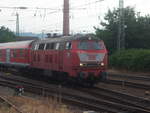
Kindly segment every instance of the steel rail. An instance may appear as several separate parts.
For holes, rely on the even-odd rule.
[[[64,90],[66,91],[61,91],[62,99],[63,100],[65,101],[73,104],[75,101],[75,105],[82,106],[82,107],[86,106],[85,108],[101,111],[102,110],[112,113],[120,112],[120,108],[119,111],[115,109],[110,108],[103,105],[105,103],[107,105],[106,103],[102,101],[101,104],[97,104],[93,102],[95,100],[91,99],[85,97],[79,96],[78,97],[76,93],[72,94],[71,91],[69,95],[68,90]],[[58,89],[54,88],[48,89],[41,87],[39,87],[31,85],[25,84],[27,85],[23,84],[21,85],[24,85],[25,89],[25,91],[26,91],[40,95],[45,96],[51,96],[56,97],[56,95],[58,96],[60,92],[61,89],[57,88]],[[15,88],[15,85],[19,84],[17,83],[12,81],[10,82],[3,80],[5,81],[1,80],[3,81],[0,81],[0,85],[6,86],[8,87]],[[89,101],[91,102],[88,102]]]
[[[95,88],[88,90],[90,89],[84,88],[80,88],[79,90],[83,91],[95,96],[96,97],[101,98],[105,98],[106,100],[110,100],[117,103],[123,103],[123,104],[132,106],[147,110],[150,110],[150,100],[149,100],[135,96],[128,94],[116,91],[111,90],[111,89],[104,88],[94,87]]]
[[[84,102],[84,105],[87,104],[86,106],[91,107],[89,108],[95,108],[100,110],[104,110],[105,108],[105,111],[120,112],[120,110],[125,111],[136,111],[136,112],[140,111],[139,113],[143,112],[148,113],[150,113],[149,111],[138,108],[125,105],[112,102],[107,101],[105,100],[99,99],[95,98],[97,99],[91,98],[93,99],[82,97],[81,96],[81,95],[77,97],[77,94],[68,94],[68,90],[65,90],[61,91],[61,94],[63,94],[63,97],[68,96],[70,97],[67,99],[66,97],[65,100],[69,101],[67,100],[69,99],[70,101],[70,98],[74,98],[74,99],[76,98],[74,97],[79,98],[75,100],[78,101],[79,103],[79,99],[81,102],[81,98],[83,98],[81,104],[82,102],[82,106]],[[26,84],[21,84],[24,85],[26,90],[30,92],[38,94],[42,94],[44,89],[45,95],[51,95],[51,94],[55,95],[59,93],[61,89],[57,88],[57,89],[55,88],[51,89],[53,88],[49,89],[48,87],[48,89],[44,87],[43,89],[43,87],[35,86],[27,84],[25,85]],[[15,86],[13,85],[19,84],[12,81],[10,82],[3,80],[5,81],[0,81],[1,86],[2,85],[6,85],[13,88]],[[96,102],[98,102],[95,107],[92,106],[94,105],[93,101]],[[87,100],[91,102],[87,103],[84,101]],[[113,108],[111,108],[107,106],[111,106]],[[6,82],[3,84],[1,83]],[[97,106],[98,105],[100,106]]]
[[[138,83],[132,82],[125,80],[116,80],[112,79],[108,79],[105,81],[103,82],[105,83],[117,85],[122,85],[126,86],[140,89],[144,89],[149,90],[150,89],[150,85],[146,84]]]
[[[105,92],[103,91],[107,89],[100,89],[99,87],[99,94],[97,93],[98,97],[94,99],[101,101],[99,102],[101,103],[97,105],[101,105],[101,108],[100,106],[96,107],[95,108],[103,110],[105,108],[105,111],[112,111],[116,112],[118,108],[119,110],[122,108],[118,107],[120,108],[117,107],[120,106],[127,109],[121,109],[123,110],[127,110],[134,111],[134,110],[142,112],[150,112],[148,111],[150,110],[145,107],[143,102],[149,103],[145,99],[144,101],[142,97],[139,102],[136,101],[140,99],[139,98],[131,96],[130,95],[130,99],[128,95],[128,99],[129,101],[132,97],[133,102],[124,100],[127,95],[125,94],[122,96],[123,94],[118,93],[110,91],[109,92],[107,91],[108,94],[116,95],[116,97],[113,97],[109,95],[107,95],[108,98],[101,99],[102,93],[100,96],[100,92]],[[38,94],[50,95],[51,92],[53,95],[53,96],[57,95],[60,91],[61,90],[62,90],[61,93],[65,97],[66,94],[68,96],[68,89],[66,91],[66,89],[64,90],[63,88],[61,89],[56,86],[52,86],[44,84],[43,85],[36,83],[36,84],[30,81],[25,82],[25,81],[15,78],[11,78],[9,79],[10,76],[4,76],[1,78],[5,78],[4,80],[0,81],[0,84],[6,86],[13,88],[15,88],[16,85],[19,84],[23,85],[25,87],[25,91],[27,91]],[[72,95],[72,97],[76,97],[77,95],[79,96],[77,92],[74,94],[69,94],[70,95]],[[123,103],[119,103],[119,100],[117,100],[116,99],[117,98],[119,99],[119,97],[123,97],[120,101]],[[116,109],[111,108],[107,106],[106,105],[112,106]],[[97,90],[95,87],[94,89],[90,89],[94,92],[95,89],[97,92]],[[82,100],[89,100],[86,98]],[[86,102],[83,101],[82,103],[82,104]],[[94,108],[92,105],[91,108]],[[141,103],[140,105],[139,103],[140,101]],[[65,99],[66,101],[68,100],[66,99]],[[77,101],[79,101],[78,98]],[[80,97],[81,99],[81,94]],[[112,101],[111,103],[109,102]],[[134,104],[136,104],[137,102],[137,105]],[[90,103],[92,103],[91,101]],[[108,103],[106,104],[104,103]],[[103,106],[105,105],[105,107]],[[8,81],[9,80],[11,81]],[[104,98],[104,95],[103,96]],[[114,100],[115,99],[115,102]],[[89,106],[90,108],[90,105]]]
[[[150,81],[150,77],[146,76],[141,76],[143,75],[139,76],[131,75],[122,74],[118,74],[108,73],[108,76],[112,77],[116,77],[119,78],[117,77],[122,78],[126,78],[134,80],[139,80],[146,81]],[[149,76],[150,76],[150,75],[149,74]]]

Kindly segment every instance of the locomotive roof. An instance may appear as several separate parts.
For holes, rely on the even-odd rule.
[[[31,41],[22,41],[12,42],[4,43],[0,43],[0,49],[9,48],[28,48],[31,44],[33,41],[34,40],[29,40]]]
[[[64,37],[56,38],[50,38],[42,40],[35,40],[21,41],[12,42],[4,43],[0,43],[0,49],[3,49],[6,48],[4,49],[9,48],[29,48],[30,46],[31,45],[37,43],[43,43],[58,42],[62,42],[76,40],[101,40],[99,39],[94,37],[88,36],[62,36]]]
[[[49,38],[42,40],[38,40],[34,42],[37,43],[43,43],[56,42],[62,42],[76,40],[89,40],[90,37],[90,40],[100,40],[100,39],[88,36],[63,36],[65,37],[55,38]]]

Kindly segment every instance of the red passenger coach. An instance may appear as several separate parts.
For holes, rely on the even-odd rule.
[[[14,42],[6,43],[1,43],[0,46],[0,64],[3,66],[7,66],[5,65],[9,66],[24,67],[29,66],[30,62],[30,52],[31,42],[33,41],[22,41],[18,42]]]

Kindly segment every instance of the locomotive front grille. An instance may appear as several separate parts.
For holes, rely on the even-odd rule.
[[[87,67],[96,67],[100,65],[97,63],[87,63]]]
[[[85,67],[99,67],[99,63],[83,63],[82,66]]]

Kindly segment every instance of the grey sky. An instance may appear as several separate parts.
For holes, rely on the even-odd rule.
[[[0,26],[4,25],[5,26],[9,27],[12,31],[15,31],[15,20],[16,18],[15,13],[18,12],[20,16],[20,28],[21,32],[40,32],[44,29],[44,32],[57,32],[61,33],[62,31],[62,12],[63,0],[0,0],[0,7],[8,6],[9,7],[16,7],[25,6],[30,8],[25,10],[13,9],[1,9],[0,16]],[[119,0],[105,0],[102,2],[95,2],[99,0],[70,0],[70,9],[71,7],[70,16],[71,32],[75,33],[76,32],[93,32],[93,26],[98,26],[104,15],[107,11],[109,9],[113,9],[113,7],[118,7],[118,4]],[[142,14],[146,14],[150,13],[150,0],[124,0],[125,4],[125,6],[131,6],[135,7],[138,12],[139,10]],[[41,7],[51,8],[54,10],[44,10],[36,9],[36,7]],[[93,4],[88,4],[91,3]]]

